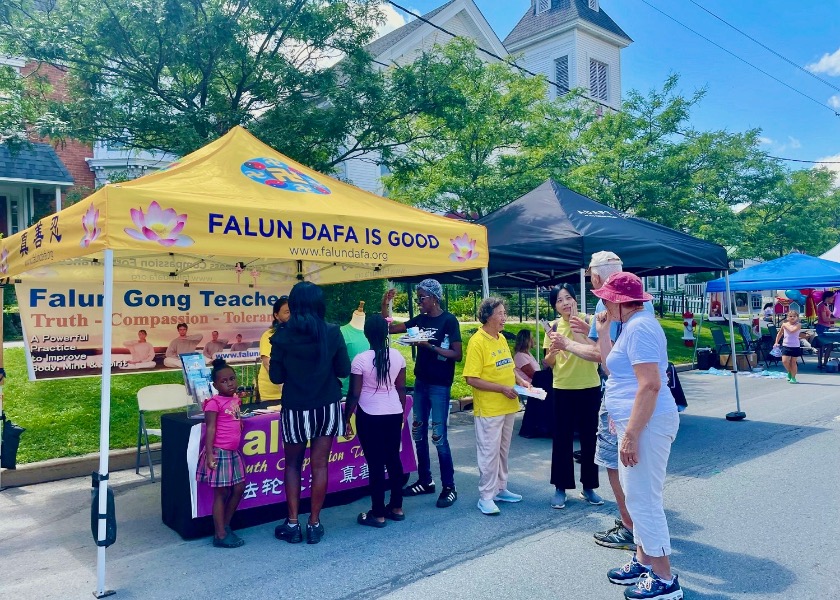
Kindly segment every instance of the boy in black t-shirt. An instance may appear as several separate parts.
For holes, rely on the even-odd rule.
[[[435,486],[431,472],[429,448],[429,431],[430,427],[432,442],[437,450],[441,471],[442,489],[437,502],[438,508],[450,507],[458,499],[454,481],[454,467],[447,434],[449,416],[451,387],[454,379],[455,363],[462,360],[462,348],[459,324],[454,315],[443,310],[440,304],[442,296],[442,285],[434,279],[425,279],[416,287],[416,300],[421,314],[404,323],[392,322],[389,327],[390,333],[403,333],[410,327],[417,327],[430,333],[434,339],[417,343],[417,354],[415,366],[415,388],[413,396],[413,414],[412,433],[417,452],[418,464],[418,481],[403,490],[404,497],[435,493]],[[382,315],[388,317],[388,305],[397,291],[391,288],[384,296],[382,302]]]

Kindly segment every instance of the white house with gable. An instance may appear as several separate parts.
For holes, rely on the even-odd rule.
[[[615,109],[621,106],[621,51],[633,41],[602,9],[599,0],[531,0],[531,7],[504,40],[505,47],[511,55],[522,55],[517,62],[530,71],[542,74],[558,85],[550,87],[549,92],[553,98],[572,88],[588,89],[590,98]]]
[[[606,106],[619,109],[621,101],[621,67],[620,52],[633,41],[602,9],[599,0],[531,0],[526,12],[502,43],[473,0],[451,0],[441,6],[372,42],[366,48],[376,61],[387,64],[408,64],[424,51],[431,50],[434,45],[445,45],[455,36],[472,39],[480,47],[502,57],[513,55],[521,66],[533,72],[545,75],[549,81],[556,82],[564,89],[581,88],[589,90],[589,96]],[[382,177],[385,172],[374,152],[364,156],[347,160],[339,166],[339,176],[357,186],[378,194],[383,194]],[[550,85],[548,92],[552,98],[563,91]],[[481,53],[488,60],[493,60],[489,55]]]

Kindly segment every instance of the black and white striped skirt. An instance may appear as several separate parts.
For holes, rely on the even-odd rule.
[[[283,439],[285,443],[293,444],[304,443],[318,437],[344,435],[345,431],[344,419],[340,401],[326,406],[313,409],[303,410],[290,409],[283,407],[281,413]]]

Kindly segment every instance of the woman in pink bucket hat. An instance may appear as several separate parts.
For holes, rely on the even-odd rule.
[[[609,340],[610,321],[620,322],[620,334],[611,350],[605,342],[601,349],[609,375],[605,390],[605,405],[617,432],[619,445],[619,476],[626,498],[626,504],[633,521],[633,534],[637,549],[629,563],[608,572],[608,579],[615,584],[633,586],[625,591],[625,598],[678,600],[684,597],[677,576],[672,573],[669,558],[671,553],[670,538],[663,502],[663,491],[670,449],[679,428],[679,413],[667,386],[667,346],[664,332],[653,314],[644,310],[643,303],[653,298],[644,291],[641,279],[632,273],[620,272],[610,276],[601,288],[593,290],[593,294],[602,299],[607,310],[596,317],[599,342]]]

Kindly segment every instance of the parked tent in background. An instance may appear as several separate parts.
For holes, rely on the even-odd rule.
[[[836,262],[840,262],[840,244],[838,244],[820,256],[822,259]]]

